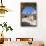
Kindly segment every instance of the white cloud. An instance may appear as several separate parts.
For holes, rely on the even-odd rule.
[[[35,10],[31,13],[33,14],[37,14],[37,11]]]

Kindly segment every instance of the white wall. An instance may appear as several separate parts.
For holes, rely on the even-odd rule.
[[[5,17],[3,18],[3,17],[0,17],[0,23],[1,23],[5,21],[5,22],[8,22],[9,25],[11,25],[13,27],[14,30],[13,30],[14,31],[9,33],[9,32],[6,33],[6,31],[4,35],[5,35],[5,37],[12,37],[13,39],[17,37],[33,37],[34,38],[34,40],[43,40],[43,41],[46,41],[46,6],[45,5],[46,5],[46,0],[10,0],[8,1],[8,0],[3,0],[4,4],[7,8],[9,8],[10,10],[12,10],[11,12],[9,12],[4,15]],[[20,4],[21,2],[37,2],[37,27],[22,27],[20,26],[20,17],[21,15],[20,15]],[[6,34],[6,35],[5,34]],[[10,34],[10,35],[9,35]]]

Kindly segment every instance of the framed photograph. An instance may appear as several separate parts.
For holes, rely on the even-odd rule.
[[[33,27],[31,26],[36,27],[37,25],[37,3],[35,2],[21,2],[21,26],[30,26]]]

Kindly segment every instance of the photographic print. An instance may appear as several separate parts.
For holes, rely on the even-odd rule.
[[[30,27],[34,26],[37,26],[37,4],[34,2],[24,2],[22,3],[21,4],[21,26],[32,26]]]

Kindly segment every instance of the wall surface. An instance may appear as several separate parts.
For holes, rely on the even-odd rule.
[[[0,17],[0,23],[7,22],[9,26],[10,24],[14,30],[12,31],[13,32],[9,31],[6,33],[4,30],[4,37],[10,37],[14,39],[17,37],[30,37],[28,38],[33,37],[35,41],[36,40],[42,40],[46,42],[46,5],[45,7],[46,3],[46,0],[8,0],[10,1],[6,0],[3,0],[4,4],[7,8],[11,10],[12,11],[7,12],[4,16],[6,17]],[[20,22],[20,15],[21,17],[20,12],[20,3],[22,2],[36,2],[37,4],[37,27],[21,27],[20,24],[21,20]],[[0,15],[1,15],[1,14],[0,13]],[[1,30],[0,29],[0,31],[1,31]]]

